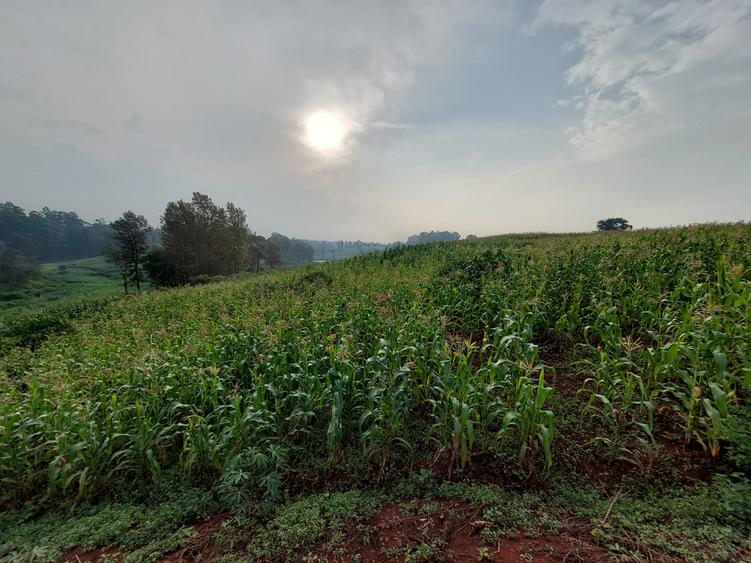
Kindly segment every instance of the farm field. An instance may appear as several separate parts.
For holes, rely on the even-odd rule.
[[[650,561],[751,561],[751,225],[737,224],[584,235],[513,235],[397,248],[343,261],[122,298],[72,304],[48,316],[21,312],[0,334],[0,561],[473,561]]]
[[[11,315],[31,307],[41,308],[61,304],[68,304],[83,299],[102,298],[122,294],[122,284],[115,269],[104,256],[76,260],[41,264],[39,277],[28,282],[26,286],[17,290],[6,291],[0,294],[0,315]]]

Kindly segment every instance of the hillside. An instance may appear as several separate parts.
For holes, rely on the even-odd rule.
[[[35,322],[43,337],[29,339],[24,318],[4,332],[0,368],[0,507],[0,561],[111,560],[392,561],[688,560],[738,561],[751,556],[751,411],[751,225],[737,224],[609,234],[565,235],[515,235],[396,248],[347,260],[77,306],[61,320]],[[87,298],[110,294],[104,281],[86,290]]]
[[[0,314],[12,311],[16,313],[23,309],[31,307],[37,308],[69,303],[84,299],[102,298],[122,294],[122,285],[114,268],[104,257],[98,257],[67,261],[43,263],[40,267],[40,275],[21,288],[0,293]]]

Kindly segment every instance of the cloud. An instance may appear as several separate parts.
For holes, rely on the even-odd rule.
[[[751,35],[748,1],[584,0],[477,0],[249,2],[180,0],[116,2],[81,1],[75,2],[16,2],[0,18],[0,183],[4,197],[28,208],[76,209],[84,218],[113,218],[129,207],[156,223],[166,203],[200,189],[221,203],[230,200],[246,209],[251,227],[262,234],[278,231],[294,236],[391,240],[434,227],[488,234],[513,230],[590,228],[600,216],[623,215],[639,225],[707,219],[737,219],[738,210],[749,208],[750,147]],[[303,143],[305,117],[321,109],[345,118],[348,130],[337,158],[322,158]],[[657,203],[648,214],[640,210],[646,197]]]
[[[304,161],[312,156],[298,147],[300,121],[318,108],[335,108],[366,131],[372,122],[384,120],[408,90],[420,68],[445,59],[459,27],[483,15],[486,8],[455,1],[432,2],[429,10],[418,2],[388,3],[315,1],[298,3],[229,3],[135,2],[118,5],[82,1],[76,8],[60,4],[25,4],[5,12],[0,28],[0,77],[23,97],[0,106],[0,119],[5,135],[15,135],[33,144],[47,141],[72,144],[85,153],[102,159],[160,153],[167,173],[203,178],[216,172],[218,181],[228,181],[227,157],[243,155],[247,173],[276,164],[280,153],[290,170],[307,171]],[[77,124],[78,130],[52,127],[52,122]],[[87,127],[103,133],[96,136],[84,134]],[[128,122],[138,127],[117,127]]]
[[[751,89],[751,46],[747,39],[751,34],[751,4],[746,0],[693,0],[671,1],[637,0],[546,0],[539,8],[534,25],[537,30],[550,26],[561,26],[575,29],[576,37],[568,47],[581,56],[566,72],[567,82],[577,90],[570,101],[583,115],[581,122],[568,130],[572,144],[586,153],[607,154],[629,149],[649,138],[683,128],[699,126],[709,120],[730,120],[748,115],[751,103],[747,94]]]

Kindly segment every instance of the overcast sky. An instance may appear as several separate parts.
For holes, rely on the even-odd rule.
[[[246,209],[250,227],[263,235],[276,231],[302,238],[396,240],[422,230],[441,229],[484,235],[507,232],[591,230],[599,217],[624,216],[637,227],[751,219],[751,0],[562,0],[295,2],[203,1],[0,1],[0,200],[9,200],[29,210],[44,207],[77,211],[85,220],[113,219],[127,208],[143,214],[156,226],[166,203],[202,191],[221,204],[229,200]]]

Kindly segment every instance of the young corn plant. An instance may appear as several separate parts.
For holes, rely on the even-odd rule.
[[[517,459],[520,467],[531,472],[536,468],[537,452],[541,451],[543,460],[543,472],[547,472],[551,468],[553,461],[552,447],[555,434],[555,417],[552,411],[545,408],[545,404],[553,393],[553,388],[545,385],[545,373],[544,368],[540,371],[536,382],[531,378],[525,375],[519,375],[512,389],[513,404],[510,410],[505,414],[500,434],[508,433],[513,435],[518,446],[518,454]]]

